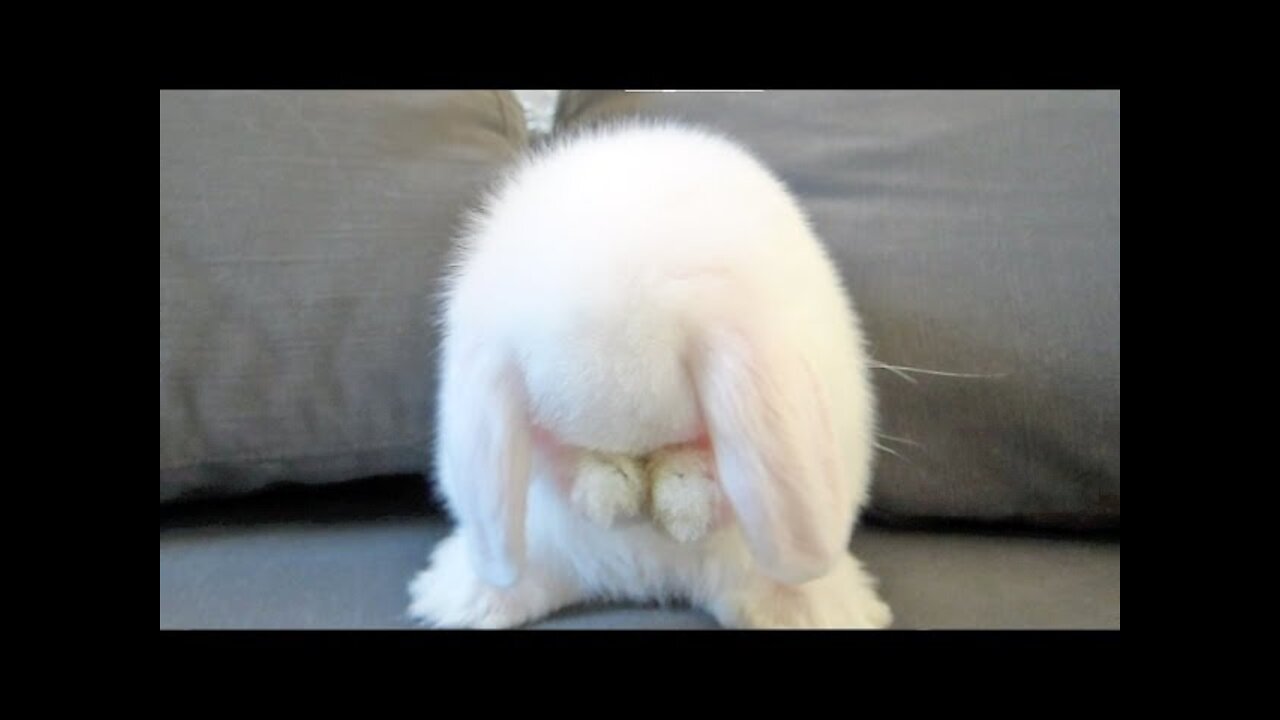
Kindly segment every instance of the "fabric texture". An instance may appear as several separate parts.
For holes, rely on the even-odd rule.
[[[967,518],[1067,527],[1119,527],[1120,510],[1120,99],[1119,92],[886,92],[642,93],[565,91],[559,99],[558,132],[634,116],[673,118],[721,131],[747,146],[782,177],[805,206],[846,281],[871,341],[871,354],[884,366],[874,371],[880,402],[880,452],[870,514],[886,519]],[[906,367],[950,373],[926,374]]]
[[[523,147],[527,136],[520,104],[507,92],[160,92],[160,501],[200,494],[240,492],[284,481],[320,483],[398,472],[427,472],[433,413],[436,296],[454,232],[465,208]]]
[[[431,512],[421,482],[390,479],[259,495],[209,504],[186,504],[162,509],[159,546],[161,629],[390,629],[415,627],[406,616],[408,581],[424,567],[432,547],[449,534],[449,523]],[[1118,629],[1120,625],[1120,546],[1115,540],[860,528],[853,538],[852,549],[879,580],[882,595],[895,612],[895,629]],[[715,629],[719,626],[709,614],[691,608],[613,604],[569,608],[532,625],[531,629]]]

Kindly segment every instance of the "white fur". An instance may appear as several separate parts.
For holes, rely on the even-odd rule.
[[[637,460],[625,455],[611,455],[583,451],[579,460],[570,495],[571,504],[588,518],[605,527],[611,527],[618,521],[637,519],[644,510],[647,484],[643,468]]]
[[[687,601],[704,608],[729,627],[886,627],[892,619],[872,580],[846,548],[868,490],[873,454],[874,401],[860,326],[836,271],[798,205],[775,177],[743,149],[721,137],[676,125],[636,123],[580,134],[526,160],[488,200],[467,231],[446,302],[436,465],[439,488],[459,526],[410,586],[412,617],[444,627],[512,627],[586,600]],[[624,522],[645,490],[633,481],[643,461],[654,522]]]
[[[656,453],[649,461],[647,467],[651,496],[651,515],[654,523],[674,539],[684,543],[696,542],[706,536],[712,529],[723,501],[714,477],[713,460],[709,453],[696,449],[682,449],[676,451]]]

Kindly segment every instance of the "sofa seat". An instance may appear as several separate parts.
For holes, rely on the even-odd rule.
[[[425,563],[432,545],[447,535],[451,524],[428,501],[420,480],[407,478],[266,493],[236,500],[188,504],[162,510],[160,534],[160,629],[408,629],[406,583]],[[883,596],[895,611],[895,629],[1118,629],[1120,625],[1120,546],[1117,538],[1043,536],[1014,532],[900,529],[863,525],[854,536],[852,548],[880,580]],[[711,616],[694,609],[610,605],[569,608],[530,627],[545,629],[716,629]]]

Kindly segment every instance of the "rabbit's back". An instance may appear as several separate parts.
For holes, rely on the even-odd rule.
[[[798,205],[770,172],[737,145],[707,133],[672,125],[642,124],[591,132],[564,142],[525,162],[494,195],[474,229],[453,290],[458,321],[482,322],[493,340],[508,348],[523,377],[533,420],[569,444],[616,452],[640,452],[698,438],[703,431],[688,366],[690,346],[706,331],[742,323],[767,324],[798,346],[812,344],[814,327],[841,342],[844,308],[839,282]]]

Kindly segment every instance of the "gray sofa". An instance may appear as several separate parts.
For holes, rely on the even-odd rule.
[[[436,291],[457,222],[478,193],[538,138],[530,136],[520,103],[508,92],[160,92],[161,331],[160,628],[407,628],[405,585],[450,525],[427,491],[434,369]],[[1119,471],[1119,92],[809,92],[773,91],[737,94],[563,92],[555,116],[556,134],[632,114],[683,119],[727,133],[758,153],[797,193],[845,276],[871,338],[882,419],[875,492],[851,546],[880,580],[899,628],[1118,628],[1120,624]],[[541,628],[713,628],[710,617],[685,607],[575,607],[537,624]]]

